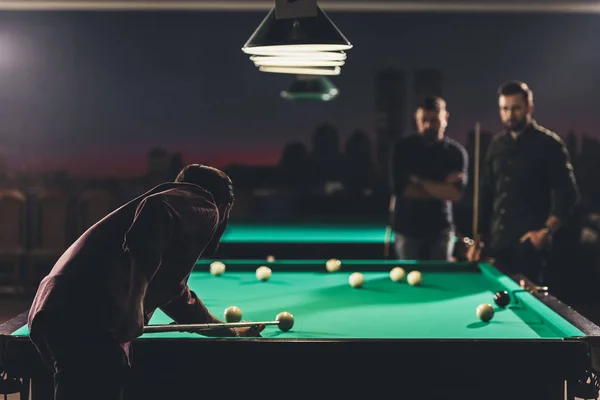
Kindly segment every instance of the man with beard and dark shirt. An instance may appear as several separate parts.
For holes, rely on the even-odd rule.
[[[562,139],[555,133],[537,124],[532,115],[534,108],[533,93],[524,82],[512,81],[502,85],[498,92],[500,117],[506,129],[493,138],[481,167],[480,204],[480,222],[481,242],[487,242],[483,252],[494,259],[498,268],[508,274],[522,273],[543,285],[545,257],[553,235],[572,214],[579,198],[579,194],[568,151]],[[468,260],[478,260],[481,254],[482,243],[468,249]]]
[[[396,142],[393,148],[390,173],[392,190],[392,228],[395,234],[395,247],[397,259],[425,259],[450,261],[453,253],[455,228],[453,219],[452,202],[457,201],[462,197],[467,178],[468,158],[464,147],[455,141],[445,136],[449,114],[446,108],[446,103],[441,97],[429,96],[417,108],[415,116],[418,133],[403,137]]]
[[[49,274],[41,282],[29,313],[28,324],[32,341],[54,374],[55,400],[102,400],[121,399],[131,361],[129,352],[130,342],[141,334],[154,312],[159,308],[177,323],[219,323],[186,283],[198,257],[208,258],[215,253],[227,225],[234,198],[232,183],[226,174],[214,168],[201,165],[189,165],[182,170],[173,183],[162,184],[113,211],[81,235],[59,259]],[[211,336],[260,336],[261,326],[246,328],[226,328],[205,333]]]

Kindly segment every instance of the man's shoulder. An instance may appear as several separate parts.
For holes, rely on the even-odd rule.
[[[493,153],[506,145],[506,141],[508,133],[506,130],[502,130],[492,135],[488,145],[488,150],[487,148],[488,153]]]
[[[459,142],[456,140],[452,138],[444,136],[444,141],[448,148],[452,150],[453,151],[457,151],[462,152],[460,153],[466,152],[466,148]]]
[[[536,123],[534,123],[532,127],[534,131],[540,139],[552,146],[560,146],[560,147],[564,146],[564,140],[555,132],[547,128]]]
[[[497,142],[506,138],[507,133],[506,130],[502,130],[492,135],[490,143],[491,144],[497,143]]]
[[[465,147],[461,143],[454,139],[445,136],[443,142],[445,151],[448,156],[454,162],[460,162],[464,164],[468,161],[468,154]]]
[[[164,204],[173,209],[180,214],[185,214],[187,209],[197,210],[201,210],[205,213],[215,214],[218,213],[217,206],[211,193],[197,185],[184,183],[168,183],[156,187],[154,192],[145,197],[146,203]]]

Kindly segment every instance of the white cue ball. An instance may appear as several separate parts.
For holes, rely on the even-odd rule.
[[[256,271],[256,278],[260,281],[265,281],[269,280],[272,274],[272,272],[270,268],[266,266],[260,266]]]
[[[363,275],[359,272],[355,272],[350,275],[349,279],[349,283],[351,287],[356,288],[362,288],[363,285],[365,280]]]
[[[271,255],[269,255],[268,257],[267,255],[266,261],[270,263],[275,262],[275,257]]]
[[[288,312],[280,312],[276,317],[276,321],[280,322],[279,323],[278,327],[281,331],[286,332],[288,331],[293,327],[294,323],[294,318],[292,314]]]
[[[220,261],[215,261],[210,264],[210,273],[214,276],[219,276],[224,274],[226,267],[224,263]]]
[[[230,306],[224,311],[224,316],[225,320],[229,323],[240,322],[242,318],[242,312],[238,307],[234,306]]]
[[[394,282],[400,282],[404,280],[406,273],[404,269],[400,267],[394,267],[390,272],[390,279]]]
[[[479,319],[484,322],[489,322],[493,317],[495,313],[495,311],[491,304],[481,304],[477,307],[476,312],[476,314]]]
[[[326,263],[326,268],[328,272],[336,272],[340,270],[341,268],[341,261],[337,259],[328,259]]]
[[[417,271],[411,271],[407,276],[407,280],[410,285],[413,286],[417,286],[421,285],[422,281],[422,276],[421,272]]]

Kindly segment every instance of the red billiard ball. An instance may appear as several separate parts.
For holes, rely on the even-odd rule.
[[[508,292],[506,291],[499,291],[495,293],[494,298],[496,305],[502,308],[506,307],[510,302],[510,297]]]

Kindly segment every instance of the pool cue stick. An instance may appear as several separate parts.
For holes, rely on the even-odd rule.
[[[270,321],[266,322],[248,322],[226,323],[217,323],[195,324],[174,324],[152,325],[145,326],[143,332],[148,333],[176,332],[183,331],[207,331],[226,328],[251,327],[261,325],[279,325],[280,321]]]
[[[476,122],[475,127],[474,134],[475,138],[474,159],[474,181],[473,204],[473,240],[475,246],[479,246],[479,193],[480,171],[480,122]]]
[[[386,230],[384,240],[384,249],[383,254],[384,258],[389,258],[389,250],[391,239],[392,229],[390,220],[392,216],[395,209],[396,197],[393,193],[390,198],[389,208],[388,213],[388,221],[386,225]]]

